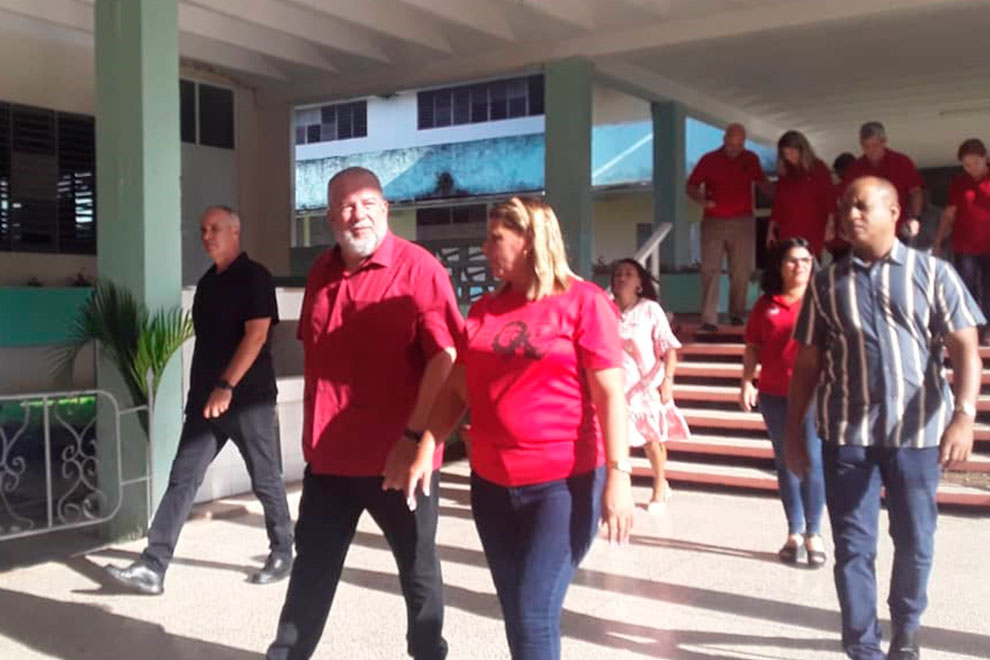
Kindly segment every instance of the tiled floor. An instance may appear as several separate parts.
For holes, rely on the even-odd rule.
[[[641,658],[709,659],[714,658],[838,658],[838,614],[830,570],[797,569],[779,565],[774,554],[784,535],[783,515],[775,498],[678,490],[666,516],[657,519],[638,509],[632,545],[615,549],[600,541],[594,546],[567,597],[563,622],[564,659]],[[264,559],[266,544],[259,505],[248,497],[213,505],[222,512],[232,502],[236,516],[193,521],[185,529],[162,598],[123,595],[102,585],[99,567],[108,562],[129,563],[143,547],[141,542],[122,544],[88,554],[42,561],[0,572],[0,658],[144,658],[240,660],[259,657],[270,639],[286,584],[258,587],[245,582],[246,575]],[[947,514],[940,519],[937,561],[923,634],[924,658],[990,658],[990,518]],[[452,659],[508,658],[497,602],[467,504],[466,466],[446,467],[441,496],[442,518],[438,537],[446,584],[446,627]],[[364,518],[316,658],[393,659],[404,657],[405,618],[391,557],[373,523]],[[877,559],[883,594],[890,568],[891,546],[885,538]],[[641,503],[649,490],[637,486],[636,495]],[[298,490],[289,493],[295,511]],[[0,565],[6,547],[0,543]]]

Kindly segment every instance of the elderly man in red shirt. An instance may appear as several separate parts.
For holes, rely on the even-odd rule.
[[[748,283],[755,267],[755,229],[753,184],[759,185],[769,197],[772,193],[772,187],[767,181],[758,156],[745,148],[746,130],[741,124],[733,123],[727,127],[721,148],[704,155],[696,165],[686,184],[686,194],[705,208],[701,226],[701,325],[698,330],[713,332],[717,330],[717,308],[723,255],[727,253],[730,283],[729,311],[731,325],[742,326],[744,321]]]
[[[871,176],[882,178],[893,184],[898,194],[898,203],[901,210],[901,215],[897,222],[897,233],[902,240],[909,244],[918,236],[920,229],[920,218],[923,207],[923,181],[913,161],[908,156],[887,147],[887,137],[884,125],[877,121],[868,121],[861,126],[859,134],[863,155],[845,170],[842,176],[840,197],[850,183],[862,177]]]
[[[306,467],[295,537],[297,555],[275,638],[266,655],[269,660],[310,658],[320,638],[359,518],[366,509],[382,530],[395,557],[408,616],[407,653],[418,660],[441,660],[448,652],[442,633],[443,612],[442,577],[435,547],[438,506],[437,486],[443,446],[419,445],[434,399],[451,369],[455,355],[454,342],[464,326],[445,267],[426,251],[388,231],[388,208],[377,176],[365,168],[350,168],[336,174],[328,184],[328,221],[337,244],[319,257],[309,273],[297,334],[303,343],[305,375],[303,445]]]

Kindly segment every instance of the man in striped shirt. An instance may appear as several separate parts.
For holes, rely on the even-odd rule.
[[[965,462],[971,450],[981,366],[977,348],[977,327],[986,321],[955,271],[947,262],[906,246],[895,237],[900,211],[896,189],[885,179],[866,177],[853,181],[842,198],[842,219],[854,253],[818,273],[809,287],[794,333],[800,345],[789,394],[786,455],[791,470],[802,475],[809,465],[800,425],[817,386],[818,429],[823,438],[827,502],[835,541],[835,580],[842,613],[842,639],[846,653],[855,660],[881,660],[874,563],[877,545],[881,487],[885,488],[891,534],[895,551],[888,603],[894,630],[888,660],[915,660],[920,656],[916,635],[927,602],[926,587],[932,564],[937,511],[935,496],[942,468]],[[943,371],[943,347],[947,348],[954,371],[955,404]]]

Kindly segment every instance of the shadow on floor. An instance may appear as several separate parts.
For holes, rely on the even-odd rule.
[[[161,626],[136,619],[116,615],[96,605],[61,602],[32,595],[0,589],[0,635],[47,656],[74,660],[116,658],[139,658],[153,660],[198,660],[204,658],[215,660],[257,660],[261,654],[167,633]]]

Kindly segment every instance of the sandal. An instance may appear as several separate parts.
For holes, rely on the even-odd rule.
[[[827,563],[827,553],[823,550],[818,550],[807,547],[808,540],[812,538],[821,538],[810,536],[806,538],[805,545],[807,552],[807,560],[810,567],[815,568],[819,568],[823,566]]]
[[[794,565],[805,559],[807,555],[807,551],[804,545],[797,544],[795,545],[785,544],[778,552],[778,557],[781,562]]]

